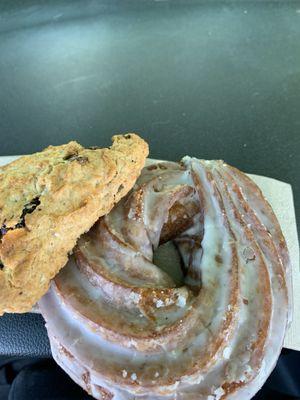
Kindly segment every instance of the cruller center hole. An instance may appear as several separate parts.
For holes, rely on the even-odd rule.
[[[184,276],[182,268],[182,264],[181,257],[176,247],[172,241],[168,241],[157,248],[154,252],[153,259],[153,263],[170,276],[174,281],[177,287],[180,287],[184,285]]]

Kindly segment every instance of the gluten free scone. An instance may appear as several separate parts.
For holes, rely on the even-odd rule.
[[[99,217],[109,212],[115,204],[132,188],[144,165],[148,152],[148,144],[135,134],[113,136],[113,146],[101,149],[97,148],[86,149],[74,141],[61,146],[50,146],[43,151],[32,155],[22,157],[0,169],[0,222],[1,226],[0,243],[0,316],[5,312],[28,312],[39,298],[47,291],[50,281],[67,262],[68,254],[74,247],[78,237],[89,229]]]

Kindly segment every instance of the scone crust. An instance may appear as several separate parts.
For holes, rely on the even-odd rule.
[[[1,226],[0,255],[0,316],[5,312],[27,312],[48,289],[50,281],[67,262],[68,253],[72,251],[78,237],[89,229],[100,216],[104,215],[132,188],[144,165],[148,152],[148,144],[137,135],[131,133],[123,136],[119,135],[113,137],[113,145],[109,148],[86,149],[74,141],[61,146],[50,146],[41,152],[22,157],[11,163],[0,168],[0,222]]]

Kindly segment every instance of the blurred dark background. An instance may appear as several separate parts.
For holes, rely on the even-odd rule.
[[[74,139],[85,145],[109,145],[112,134],[133,131],[141,134],[149,143],[152,158],[176,160],[187,154],[209,159],[221,158],[247,172],[269,176],[291,183],[294,191],[296,212],[299,218],[300,121],[300,2],[278,1],[239,1],[153,0],[17,1],[0,1],[0,155],[24,154],[37,151],[50,144],[60,144]],[[56,395],[47,390],[50,397],[38,397],[29,391],[38,388],[38,394],[44,391],[35,383],[26,389],[33,399],[55,399],[84,398],[51,361],[48,341],[41,316],[28,315],[10,315],[0,318],[0,358],[0,400],[10,392],[10,399],[22,400],[20,388],[28,382],[49,382]],[[285,350],[274,373],[259,398],[300,398],[298,371],[300,366],[299,353]],[[68,395],[63,387],[69,388]]]

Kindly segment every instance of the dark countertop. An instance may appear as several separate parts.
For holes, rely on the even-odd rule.
[[[269,176],[293,184],[296,210],[299,218],[300,122],[300,4],[290,2],[252,2],[152,1],[91,1],[2,1],[0,7],[0,155],[22,154],[36,151],[50,144],[60,144],[74,139],[85,145],[109,145],[112,134],[130,131],[138,132],[149,142],[153,158],[176,160],[187,154],[209,159],[221,158],[247,172]],[[0,318],[0,354],[49,355],[49,348],[41,316],[36,315],[8,316]]]

